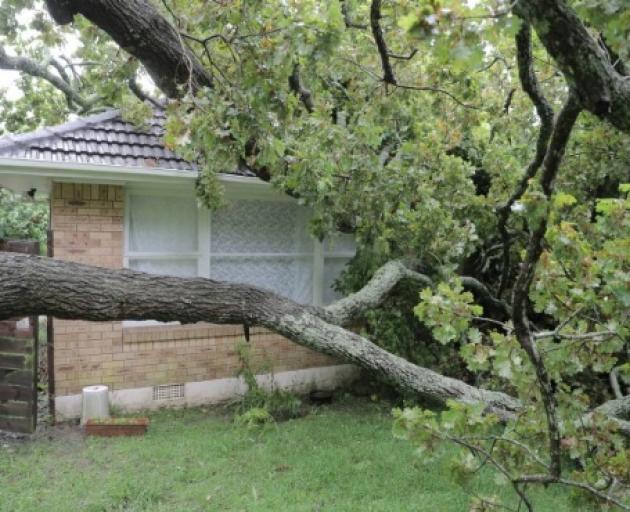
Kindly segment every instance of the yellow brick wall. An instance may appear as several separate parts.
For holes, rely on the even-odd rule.
[[[243,338],[242,327],[205,324],[162,326],[123,327],[121,322],[95,323],[54,319],[54,330],[56,395],[61,396],[79,393],[85,385],[104,384],[113,389],[135,388],[162,384],[208,380],[236,376],[240,365],[235,348],[237,342]],[[121,268],[123,264],[124,191],[120,186],[65,183],[55,183],[51,200],[51,222],[54,240],[53,250],[55,258],[111,268]],[[254,368],[267,369],[276,372],[337,364],[334,359],[299,346],[263,328],[252,328],[250,334]]]

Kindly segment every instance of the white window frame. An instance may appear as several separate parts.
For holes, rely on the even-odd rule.
[[[142,252],[130,251],[130,206],[133,195],[164,197],[185,197],[196,202],[194,192],[189,190],[172,190],[164,188],[132,188],[126,187],[125,192],[123,238],[124,242],[123,255],[123,266],[129,269],[131,261],[140,259],[147,260],[167,260],[182,259],[197,260],[197,276],[207,278],[211,277],[211,258],[215,257],[244,258],[312,258],[312,305],[322,306],[324,295],[324,264],[327,259],[351,259],[356,253],[351,251],[325,251],[324,243],[313,238],[313,252],[290,253],[286,252],[252,253],[211,253],[212,221],[212,213],[197,203],[197,251],[179,252],[175,251],[155,252]],[[227,186],[226,198],[233,201],[244,200],[263,200],[277,202],[293,202],[291,198],[265,190],[264,193],[258,186],[251,190],[243,189],[231,190]],[[123,327],[161,325],[165,323],[154,321],[124,321]]]

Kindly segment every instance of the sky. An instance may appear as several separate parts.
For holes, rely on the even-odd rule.
[[[5,70],[0,70],[0,90],[6,93],[9,99],[14,100],[20,97],[21,93],[19,89],[17,88],[16,83],[19,76],[19,72],[15,71]],[[4,91],[6,88],[6,92]]]
[[[17,86],[19,75],[18,71],[0,69],[0,91],[2,91],[12,100],[19,98],[22,94],[20,90]],[[35,17],[37,10],[31,9],[25,9],[18,14],[18,20],[21,26],[27,27]],[[72,55],[80,43],[77,37],[71,35],[66,39],[67,43],[63,53],[67,55]],[[37,36],[36,32],[30,29],[26,29],[20,34],[26,39],[31,36]],[[7,47],[5,49],[9,55],[15,55],[11,48]],[[62,52],[55,52],[55,55]]]

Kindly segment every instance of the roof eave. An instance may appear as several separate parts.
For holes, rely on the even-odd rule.
[[[127,183],[131,182],[153,184],[193,184],[197,176],[196,172],[187,170],[169,169],[155,167],[145,168],[76,163],[39,161],[30,159],[0,158],[0,175],[18,175],[23,177],[46,178],[56,181],[74,181],[98,183]],[[269,184],[257,178],[229,174],[218,174],[219,181],[245,184],[253,186],[268,186]]]

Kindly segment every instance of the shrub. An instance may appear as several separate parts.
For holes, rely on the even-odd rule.
[[[272,423],[275,420],[267,409],[263,407],[255,407],[235,416],[235,424],[249,428],[253,428],[260,427],[266,424]]]
[[[236,347],[241,366],[239,374],[244,380],[248,388],[238,405],[235,420],[237,424],[251,427],[264,424],[274,420],[285,420],[302,416],[302,401],[292,393],[278,389],[274,386],[272,377],[272,389],[268,391],[260,386],[256,380],[254,371],[251,365],[251,344],[241,340]]]

